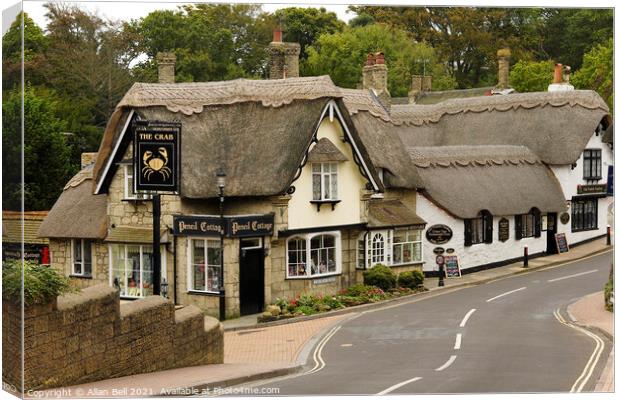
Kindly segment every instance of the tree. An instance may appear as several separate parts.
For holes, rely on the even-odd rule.
[[[423,73],[424,66],[422,60],[429,60],[426,64],[426,72],[433,75],[433,85],[436,90],[454,88],[455,81],[447,71],[445,65],[439,62],[433,48],[423,43],[416,43],[407,32],[398,29],[394,29],[382,24],[374,24],[353,28],[347,27],[341,33],[327,34],[321,35],[315,43],[308,48],[308,60],[302,66],[307,75],[330,75],[331,79],[338,85],[349,88],[356,88],[362,79],[362,69],[368,53],[380,51],[384,52],[388,69],[388,78],[389,90],[392,96],[406,96],[410,89],[411,75]]]
[[[21,192],[24,192],[24,210],[49,210],[59,195],[64,185],[75,170],[70,167],[69,160],[70,148],[66,145],[62,132],[65,127],[65,122],[56,117],[55,104],[50,99],[39,95],[32,87],[27,86],[24,91],[24,142],[23,153],[21,145],[22,128],[21,121],[22,91],[17,88],[4,95],[2,128],[3,156],[2,176],[3,182],[3,208],[10,210],[21,210]],[[21,168],[22,156],[24,163],[24,185],[21,181]]]
[[[306,47],[313,43],[322,34],[330,34],[342,31],[346,25],[344,22],[339,20],[334,12],[329,12],[324,8],[312,8],[290,7],[288,8],[280,9],[275,12],[274,16],[282,25],[284,29],[284,40],[286,41],[299,43],[301,48],[300,59],[304,61],[307,57]]]
[[[510,75],[510,84],[517,92],[528,92],[545,91],[548,89],[548,85],[553,81],[554,67],[554,61],[529,61],[519,60],[512,68]]]
[[[613,41],[610,37],[605,43],[598,45],[584,55],[582,66],[573,76],[572,81],[576,88],[583,89],[589,89],[597,91],[602,98],[606,101],[611,110],[613,109]]]

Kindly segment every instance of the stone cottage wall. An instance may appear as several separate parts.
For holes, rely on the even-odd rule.
[[[105,284],[84,289],[81,293],[60,296],[55,303],[26,307],[24,324],[25,374],[25,390],[66,386],[124,376],[182,367],[223,362],[223,329],[219,321],[204,315],[196,306],[188,306],[176,311],[171,302],[159,296],[152,296],[121,305],[118,292]],[[19,330],[22,324],[20,316],[20,306],[5,300],[3,304],[3,380],[19,388],[20,384]]]
[[[50,239],[51,267],[55,269],[64,275],[70,278],[75,287],[83,288],[100,284],[109,284],[109,254],[107,244],[97,241],[92,241],[92,265],[91,269],[92,277],[77,277],[71,275],[71,239]]]

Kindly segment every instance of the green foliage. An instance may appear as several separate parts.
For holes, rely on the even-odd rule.
[[[25,305],[44,304],[51,302],[58,296],[75,290],[70,284],[68,278],[48,266],[44,266],[28,261],[24,262],[23,267],[21,261],[9,261],[3,263],[2,280],[2,288],[3,298],[10,300],[16,303],[20,303],[22,298],[22,270],[23,272],[23,299]]]
[[[321,35],[315,43],[308,48],[308,58],[306,62],[302,62],[301,67],[303,75],[330,75],[331,79],[339,86],[350,88],[356,88],[362,80],[362,69],[368,53],[380,51],[384,52],[388,69],[388,80],[390,95],[395,96],[406,96],[410,90],[411,80],[411,75],[417,74],[421,75],[425,67],[427,74],[433,74],[433,88],[437,90],[450,89],[455,86],[455,81],[447,71],[446,66],[440,61],[432,48],[424,43],[416,43],[405,31],[391,28],[382,24],[372,24],[358,27],[346,27],[343,31],[338,33]],[[424,67],[422,60],[428,60]]]
[[[337,297],[333,296],[324,296],[320,298],[320,303],[329,307],[329,309],[336,309],[344,307],[342,303]]]
[[[303,293],[297,300],[297,303],[298,307],[309,307],[314,308],[319,302],[319,298],[315,295],[307,293]]]
[[[554,65],[554,61],[529,61],[519,60],[514,66],[510,72],[510,84],[516,91],[524,93],[528,92],[547,91],[549,84],[553,82]]]
[[[331,34],[342,31],[345,27],[345,23],[337,18],[337,15],[333,12],[329,12],[324,8],[312,8],[290,7],[277,10],[274,15],[275,19],[282,24],[284,31],[283,39],[286,41],[299,43],[301,48],[300,59],[304,61],[307,57],[306,48],[315,42],[318,37],[322,34]]]
[[[605,286],[604,288],[604,292],[605,306],[606,310],[613,312],[614,307],[614,303],[611,300],[614,294],[614,286],[613,267],[612,267],[608,281]]]
[[[313,307],[309,307],[311,306],[303,305],[305,306],[300,306],[296,308],[295,313],[301,313],[305,315],[312,315],[317,313],[318,311]]]
[[[422,285],[424,281],[424,275],[421,271],[417,270],[412,270],[414,271],[409,271],[403,272],[398,275],[398,286],[411,289],[415,289]]]
[[[363,272],[364,285],[375,286],[385,291],[387,291],[395,287],[397,278],[394,272],[389,267],[382,264],[377,264],[372,268]]]
[[[613,110],[613,41],[611,38],[603,43],[598,45],[584,55],[582,67],[574,75],[571,81],[577,89],[589,89],[597,91],[602,98],[606,101],[611,110]]]
[[[370,291],[376,287],[368,285],[362,284],[357,284],[342,290],[341,294],[354,297],[365,295]]]
[[[22,153],[21,140],[21,110],[22,104],[20,91],[16,89],[9,92],[3,99],[2,141],[3,149],[2,173],[3,185],[3,209],[21,210],[21,191],[24,190],[24,205],[26,210],[49,210],[61,192],[63,187],[73,172],[69,163],[70,150],[62,133],[66,124],[56,117],[55,103],[50,99],[37,93],[33,88],[27,86],[24,92],[24,145]],[[22,156],[24,164],[24,185],[21,179],[21,168]]]

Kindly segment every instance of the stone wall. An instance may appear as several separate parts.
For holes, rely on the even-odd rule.
[[[72,275],[71,262],[71,239],[50,239],[51,267],[57,270],[66,276],[70,277],[73,285],[80,288],[109,283],[109,256],[108,245],[99,241],[92,241],[92,256],[91,277],[80,277]]]
[[[176,311],[171,302],[159,296],[152,296],[121,305],[118,292],[106,285],[88,287],[79,293],[61,296],[51,304],[26,307],[24,325],[25,373],[24,390],[59,387],[154,371],[205,364],[223,363],[223,329],[219,321],[203,315],[199,308],[190,305]],[[3,380],[20,388],[20,366],[19,347],[21,342],[20,329],[21,325],[20,306],[3,299]]]

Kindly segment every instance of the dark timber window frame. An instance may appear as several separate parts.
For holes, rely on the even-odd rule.
[[[541,237],[542,219],[541,212],[536,208],[532,208],[529,213],[525,214],[515,215],[515,236],[516,240],[531,237]]]
[[[602,149],[585,149],[583,153],[583,180],[602,180]]]
[[[464,220],[464,225],[465,229],[464,236],[464,246],[470,246],[482,243],[492,243],[493,239],[493,216],[488,210],[483,210],[478,213],[477,218],[467,219]]]
[[[571,232],[577,232],[593,230],[598,230],[598,198],[593,198],[573,198],[571,201]],[[587,204],[590,204],[590,209],[587,211]]]

